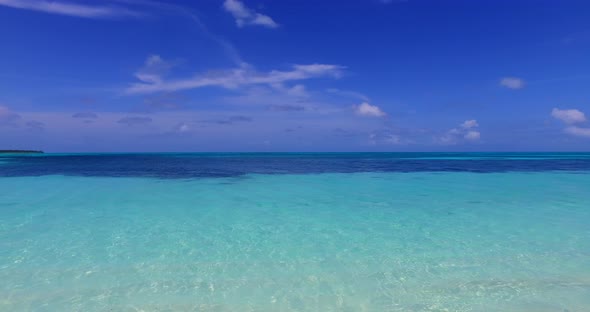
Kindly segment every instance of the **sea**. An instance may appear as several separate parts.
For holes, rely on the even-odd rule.
[[[343,311],[512,311],[559,312],[590,311],[590,153],[148,153],[144,154],[7,154],[0,157],[0,311]]]

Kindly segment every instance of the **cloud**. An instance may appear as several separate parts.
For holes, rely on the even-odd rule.
[[[18,128],[39,131],[43,131],[45,126],[44,123],[36,120],[31,120],[27,121],[22,118],[20,114],[15,113],[6,107],[0,105],[0,127],[5,126],[13,128]]]
[[[279,26],[271,17],[256,12],[246,7],[241,1],[237,0],[225,0],[223,4],[224,9],[230,13],[234,18],[238,27],[243,27],[247,25],[257,25],[269,28],[276,28]]]
[[[177,122],[168,130],[163,132],[147,134],[145,137],[167,138],[168,139],[174,138],[189,137],[195,134],[194,126],[194,122]]]
[[[590,138],[590,128],[586,128],[577,126],[569,126],[564,129],[565,132],[571,135]]]
[[[357,106],[355,106],[355,113],[362,116],[375,117],[382,117],[386,115],[386,113],[381,110],[378,106],[368,104],[368,103],[364,102],[363,103]]]
[[[144,66],[135,73],[135,77],[139,80],[146,83],[156,84],[162,82],[162,76],[166,75],[174,65],[173,63],[164,60],[158,55],[150,55],[146,60]]]
[[[308,94],[304,85],[298,84],[294,86],[293,87],[286,90],[287,94],[292,96],[299,97],[304,97],[308,96]]]
[[[551,113],[551,116],[567,124],[572,124],[584,122],[586,121],[586,117],[584,113],[576,109],[566,109],[562,110],[554,107]]]
[[[293,65],[291,70],[284,71],[274,70],[267,72],[260,72],[256,71],[249,66],[242,66],[234,69],[211,72],[194,76],[190,78],[164,81],[163,75],[169,68],[168,63],[157,56],[150,56],[142,69],[134,75],[142,82],[133,84],[124,91],[128,94],[142,94],[160,92],[169,92],[214,86],[231,89],[249,85],[265,85],[276,86],[289,81],[297,81],[322,77],[326,77],[339,78],[342,74],[343,67],[338,65],[322,64]],[[302,92],[302,87],[294,86],[295,90],[291,89],[292,92]]]
[[[461,127],[465,129],[469,129],[478,127],[479,125],[477,121],[475,120],[467,120],[461,124]]]
[[[507,88],[512,89],[521,89],[525,87],[525,82],[523,79],[515,77],[505,77],[500,80],[500,85]]]
[[[152,118],[146,117],[125,117],[118,120],[117,123],[123,124],[127,126],[145,125],[150,123],[152,122]]]
[[[298,84],[292,87],[286,87],[281,83],[277,83],[270,86],[276,90],[280,91],[289,96],[303,98],[308,97],[309,95],[304,85],[300,84]]]
[[[371,131],[362,135],[368,135],[368,139],[367,143],[372,146],[383,145],[405,145],[414,144],[415,142],[408,137],[408,133],[404,133],[405,131],[401,129],[396,129],[387,127],[380,129]],[[354,132],[349,133],[354,136]],[[346,135],[346,132],[342,133]]]
[[[481,137],[481,133],[475,129],[479,127],[477,120],[471,119],[472,120],[467,120],[460,124],[458,128],[453,128],[449,130],[443,135],[437,139],[438,143],[443,144],[450,145],[457,144],[463,140],[470,141],[478,141]]]
[[[98,115],[96,113],[90,112],[79,112],[72,115],[72,118],[89,119],[94,119],[98,118]]]
[[[173,128],[173,132],[176,133],[180,133],[180,134],[189,132],[191,129],[191,127],[186,123],[183,122],[178,124]]]
[[[386,133],[384,134],[373,133],[369,134],[369,144],[372,145],[382,144],[391,145],[398,145],[405,144],[407,143],[403,142],[401,136],[396,134]]]
[[[570,135],[582,137],[590,137],[590,128],[576,125],[587,121],[586,115],[582,111],[575,109],[563,109],[553,108],[551,115],[553,117],[568,125],[563,131]]]
[[[402,144],[401,138],[399,135],[391,134],[384,139],[384,141],[388,144],[393,144],[395,145]]]
[[[480,138],[480,132],[472,130],[469,130],[464,136],[465,139],[470,140],[479,140]]]
[[[145,15],[143,13],[135,11],[122,7],[110,5],[108,6],[103,5],[99,6],[67,2],[57,1],[33,0],[0,0],[0,6],[5,6],[17,9],[29,10],[47,13],[85,18],[100,19],[114,18],[131,17],[140,17]]]
[[[369,102],[370,101],[369,97],[361,93],[353,91],[342,90],[335,88],[331,88],[326,90],[329,94],[330,93],[341,96],[346,97],[352,98],[359,99],[365,102]]]

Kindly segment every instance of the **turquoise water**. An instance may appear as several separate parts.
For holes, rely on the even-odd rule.
[[[590,311],[590,173],[583,171],[494,172],[484,173],[437,171],[413,172],[359,172],[252,174],[176,179],[75,175],[6,176],[0,178],[0,311]]]

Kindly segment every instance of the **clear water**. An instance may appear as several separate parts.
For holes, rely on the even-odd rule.
[[[414,155],[289,155],[64,155],[4,158],[0,164],[0,311],[572,311],[590,311],[590,158],[587,154],[563,155]]]

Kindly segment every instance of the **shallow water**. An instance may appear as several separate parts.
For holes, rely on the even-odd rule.
[[[241,156],[225,157],[192,155],[118,156],[119,162],[104,156],[39,156],[7,159],[0,167],[0,266],[0,311],[590,311],[590,172],[585,157],[544,157],[536,171],[534,160],[492,158],[491,162],[528,161],[526,165],[513,164],[490,167],[489,159],[474,172],[472,158],[454,160],[450,170],[398,170],[400,159],[379,155],[368,157],[295,157]],[[135,162],[135,166],[116,177],[111,164],[125,165]],[[121,161],[121,157],[145,157],[143,165],[135,160]],[[193,176],[184,171],[176,159],[183,159]],[[424,163],[410,157],[409,161],[423,169]],[[230,159],[223,175],[223,157]],[[426,162],[441,162],[436,156]],[[174,174],[165,175],[167,166]],[[431,169],[441,164],[426,164]]]

